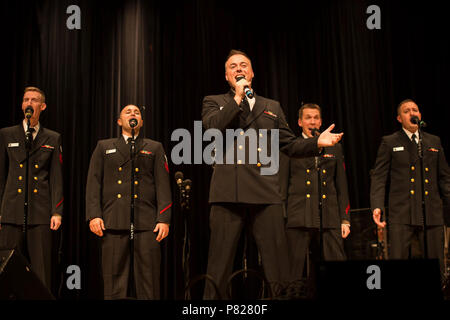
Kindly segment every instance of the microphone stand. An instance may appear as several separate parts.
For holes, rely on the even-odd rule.
[[[190,208],[190,184],[187,184],[185,179],[185,181],[179,185],[180,189],[181,203],[181,210],[184,214],[184,224],[185,230],[183,242],[183,268],[185,280],[185,289],[189,283],[190,273],[189,263],[190,259],[190,237],[188,225],[188,217],[187,213],[189,212]],[[190,301],[190,291],[185,291],[185,299]]]
[[[130,202],[130,236],[129,240],[130,258],[129,274],[127,292],[127,297],[136,298],[136,289],[134,273],[134,213],[135,203],[134,199],[135,191],[134,185],[135,181],[135,165],[134,161],[135,151],[135,131],[132,127],[132,138],[130,142],[130,149],[131,171],[131,178],[130,183],[131,187]]]
[[[191,300],[190,290],[187,290],[189,286],[190,278],[189,262],[190,258],[190,238],[188,224],[188,213],[190,209],[190,194],[192,181],[189,179],[183,180],[183,172],[175,172],[175,178],[179,192],[180,209],[183,216],[184,227],[184,231],[182,260],[182,267],[184,278],[184,300]]]
[[[321,171],[320,160],[318,156],[316,156],[315,159],[315,167],[317,171],[317,177],[318,193],[319,215],[319,242],[320,258],[319,263],[323,262],[324,257],[323,252],[323,207],[322,198],[321,193],[322,195],[321,180]]]
[[[190,179],[186,179],[184,182],[184,186],[183,190],[184,196],[184,203],[183,201],[184,209],[186,210],[190,210],[190,199],[191,183],[192,183]]]
[[[420,169],[420,173],[422,190],[422,199],[421,206],[422,204],[423,230],[423,237],[424,255],[424,259],[428,259],[427,234],[426,212],[425,199],[425,190],[424,175],[423,170],[424,172],[423,153],[423,148],[422,133],[421,128],[422,124],[420,121],[418,124],[418,146],[417,144],[418,149],[418,153],[421,171]]]
[[[180,204],[182,211],[185,208],[186,204],[186,193],[184,183],[184,181],[179,184],[180,203]]]
[[[321,175],[321,169],[320,160],[319,156],[315,156],[315,168],[317,172],[317,178],[318,194],[319,216],[319,249],[320,253],[319,264],[323,261],[324,257],[323,250],[323,208],[322,195],[322,191],[321,184],[322,186]],[[321,135],[319,130],[314,128],[311,132],[313,135],[317,136]]]
[[[30,257],[28,249],[28,226],[29,204],[29,165],[30,153],[32,145],[33,138],[30,129],[30,117],[27,116],[27,123],[26,140],[25,147],[26,151],[25,166],[25,188],[24,193],[25,191],[24,198],[24,215],[22,231],[23,235],[23,242],[22,246],[23,254],[30,263]]]

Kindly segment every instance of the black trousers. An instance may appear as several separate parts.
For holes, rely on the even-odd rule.
[[[51,290],[52,260],[52,235],[50,227],[50,224],[46,225],[29,225],[27,231],[27,241],[31,267],[33,271],[37,274],[41,281]],[[26,255],[22,251],[24,238],[21,225],[6,224],[2,224],[0,232],[0,247],[8,249],[12,249],[17,248],[20,253]]]
[[[127,292],[129,275],[130,259],[129,231],[122,231],[106,230],[102,239],[102,271],[104,290],[104,300],[123,299],[127,298]],[[160,276],[161,254],[160,244],[156,240],[156,234],[151,231],[136,231],[134,241],[134,274],[137,299],[143,300],[156,299],[160,299]]]
[[[210,238],[207,274],[211,276],[217,284],[222,298],[226,298],[228,280],[231,274],[238,242],[245,222],[248,222],[261,256],[264,272],[267,279],[271,284],[272,289],[278,288],[289,281],[289,264],[286,238],[284,229],[283,210],[281,204],[261,205],[233,204],[213,204],[210,213],[210,228],[211,234]],[[205,283],[204,299],[218,299],[218,295],[210,282]]]
[[[389,241],[389,259],[406,259],[410,258],[409,254],[412,241],[414,237],[417,237],[421,253],[424,252],[423,240],[424,234],[422,226],[416,226],[391,223],[389,226],[389,231],[388,235]],[[440,267],[441,279],[443,282],[445,277],[444,262],[444,226],[427,226],[427,239],[428,259],[438,259]]]
[[[311,249],[311,261],[317,264],[320,260],[320,238],[319,229],[315,228],[287,228],[286,232],[287,236],[291,265],[292,279],[297,280],[303,278],[304,267],[308,250]],[[341,229],[327,229],[323,229],[323,258],[327,261],[339,261],[346,260],[346,256],[344,248],[344,243],[341,234]]]

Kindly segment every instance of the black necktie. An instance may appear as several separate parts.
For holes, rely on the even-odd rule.
[[[248,102],[246,98],[244,98],[241,103],[240,106],[242,110],[242,114],[241,114],[244,119],[246,119],[250,113],[250,107]]]
[[[416,140],[417,136],[414,134],[411,136],[411,140],[413,144],[416,154],[420,157],[421,153],[421,151],[417,139]]]

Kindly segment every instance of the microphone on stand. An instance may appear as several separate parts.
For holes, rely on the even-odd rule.
[[[248,85],[245,85],[244,88],[245,95],[249,98],[252,99],[254,96],[252,89],[250,89]],[[235,78],[237,83],[239,81],[246,78],[242,75],[238,75],[238,76]]]
[[[424,166],[423,154],[422,137],[422,132],[421,128],[426,127],[426,123],[418,118],[417,116],[411,116],[410,121],[414,124],[418,125],[418,132],[417,151],[419,159],[420,167],[422,168],[420,171],[420,176],[422,188],[422,207],[421,205],[422,213],[423,239],[423,248],[424,258],[428,260],[428,247],[427,242],[428,244],[427,235],[427,219],[425,202],[425,198],[426,192],[423,187],[425,186],[424,181],[425,178],[423,170]]]
[[[135,228],[134,224],[135,220],[135,197],[133,196],[135,191],[135,184],[131,182],[130,205],[130,237],[129,235],[130,265],[128,278],[127,295],[129,297],[136,298],[136,289],[134,267],[134,252]],[[130,147],[131,171],[131,176],[130,181],[135,181],[135,149],[136,145],[135,136],[135,128],[138,124],[138,119],[134,118],[129,119],[129,124],[131,128],[131,132],[132,136],[129,143]]]
[[[138,124],[138,120],[136,118],[132,118],[129,120],[129,124],[132,130],[131,129],[132,135],[132,153],[134,153],[135,134],[135,129],[134,129]]]
[[[25,110],[25,117],[28,119],[30,119],[32,116],[34,112],[34,110],[31,106],[27,106]]]
[[[183,180],[184,174],[179,171],[175,173],[175,179],[180,191],[180,200],[181,212],[186,214],[183,214],[184,228],[183,250],[182,259],[182,267],[184,276],[185,286],[186,288],[189,284],[190,274],[190,231],[188,219],[188,214],[190,209],[190,205],[189,201],[192,182],[190,179]],[[184,294],[190,296],[189,290],[186,290]]]
[[[24,112],[25,116],[27,120],[27,128],[25,136],[26,137],[25,144],[26,155],[25,162],[25,186],[24,209],[24,213],[22,229],[23,235],[22,248],[23,252],[27,260],[30,261],[30,256],[28,248],[28,227],[29,205],[29,195],[28,191],[29,181],[29,171],[30,153],[32,146],[32,142],[33,140],[31,128],[30,119],[33,116],[34,110],[31,106],[27,106]]]
[[[135,128],[137,126],[138,122],[136,118],[132,118],[129,120],[129,124],[131,128]]]
[[[32,139],[33,141],[32,134],[32,133],[30,129],[31,124],[30,123],[30,119],[32,116],[34,112],[34,110],[31,106],[27,106],[24,113],[27,120],[26,142],[25,145],[26,149],[29,150],[31,149]]]
[[[418,125],[420,127],[425,127],[427,126],[426,121],[425,123],[422,119],[421,121],[417,116],[412,116],[410,122],[411,120],[411,123]]]

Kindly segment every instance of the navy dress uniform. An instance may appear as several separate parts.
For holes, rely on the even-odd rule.
[[[60,134],[41,126],[34,135],[30,152],[28,185],[29,203],[27,240],[30,262],[33,269],[47,287],[51,287],[51,247],[52,239],[50,227],[50,220],[53,214],[63,215],[63,182],[61,138]],[[21,124],[16,126],[0,129],[0,190],[1,202],[0,221],[1,225],[0,238],[0,246],[8,248],[21,247],[22,235],[22,227],[24,223],[25,179],[26,166],[25,131],[24,126]]]
[[[387,219],[389,227],[389,236],[390,242],[389,259],[407,259],[412,238],[414,234],[418,234],[420,239],[419,244],[423,246],[423,228],[422,195],[424,193],[428,247],[429,258],[439,258],[442,277],[444,273],[443,253],[444,249],[444,232],[443,201],[448,205],[450,198],[450,172],[439,137],[423,132],[423,168],[421,168],[417,150],[417,144],[408,137],[407,132],[403,129],[393,134],[383,137],[378,152],[375,164],[371,174],[371,186],[370,197],[372,210],[379,208],[383,210],[385,206],[385,197],[386,187],[389,186],[388,205],[389,210]],[[423,172],[424,182],[424,192],[422,190],[421,172]]]
[[[134,215],[134,227],[135,231],[134,248],[134,273],[137,299],[160,299],[160,268],[161,258],[160,245],[155,239],[154,229],[157,223],[170,223],[172,202],[171,195],[168,164],[162,144],[154,140],[138,137],[136,141],[136,148],[134,181],[131,181],[131,170],[130,147],[122,136],[116,139],[100,140],[93,153],[90,164],[87,181],[86,196],[86,217],[88,221],[95,218],[103,218],[106,230],[102,239],[102,268],[104,284],[104,299],[121,299],[126,298],[128,282],[129,266],[130,204],[132,195],[135,204]],[[134,184],[135,194],[131,195],[131,183]]]
[[[294,279],[300,279],[303,274],[306,255],[310,246],[316,248],[318,243],[320,222],[319,200],[322,204],[323,254],[324,260],[345,260],[346,256],[341,231],[341,224],[350,224],[348,189],[343,152],[340,143],[333,146],[324,148],[319,156],[307,158],[288,158],[286,165],[280,170],[280,182],[286,192],[287,221],[286,226],[288,245],[291,261],[291,269]],[[314,256],[318,257],[321,253],[314,250]],[[320,178],[320,195],[318,184]],[[312,244],[312,239],[317,240]]]
[[[202,120],[205,129],[217,129],[225,134],[227,129],[243,129],[241,135],[246,135],[249,129],[255,129],[259,138],[266,139],[268,144],[250,149],[249,144],[239,145],[236,136],[233,141],[235,163],[228,164],[224,156],[222,164],[214,163],[210,186],[209,201],[212,205],[210,215],[210,228],[211,232],[207,272],[216,282],[223,298],[226,293],[227,280],[231,273],[236,249],[241,231],[247,218],[260,253],[266,278],[275,286],[290,280],[287,247],[284,229],[283,211],[278,174],[268,175],[261,175],[261,168],[269,165],[261,163],[259,154],[262,148],[271,149],[271,129],[279,129],[279,148],[291,155],[304,156],[313,156],[319,153],[317,138],[305,140],[296,138],[286,123],[285,117],[279,102],[256,95],[253,101],[254,105],[251,110],[246,99],[239,106],[234,99],[234,91],[225,94],[208,96],[203,99]],[[205,288],[204,299],[218,299],[213,287],[208,281]],[[252,152],[258,154],[255,164],[249,163],[249,156]],[[244,150],[245,159],[240,159],[237,152]],[[265,133],[259,129],[268,129]]]

